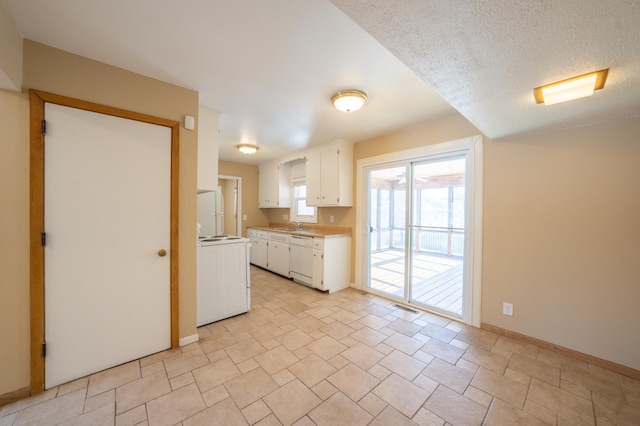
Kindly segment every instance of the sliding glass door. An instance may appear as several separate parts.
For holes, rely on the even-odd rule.
[[[368,212],[369,234],[369,288],[393,297],[406,299],[406,214],[407,210],[406,193],[406,176],[408,169],[408,165],[402,165],[368,170],[369,194]]]
[[[466,172],[468,160],[468,151],[458,151],[450,153],[412,159],[404,162],[364,168],[367,185],[368,227],[366,284],[369,290],[398,300],[462,319],[467,293],[465,283],[466,224],[469,213],[468,203],[469,183]]]
[[[410,302],[437,311],[457,317],[462,317],[463,303],[463,277],[465,258],[465,220],[466,204],[465,200],[466,184],[465,174],[466,164],[466,156],[454,156],[414,163],[412,167],[412,216],[411,220],[412,242],[409,248],[411,259],[411,272],[409,278]]]

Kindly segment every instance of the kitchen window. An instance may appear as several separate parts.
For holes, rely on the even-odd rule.
[[[291,181],[292,195],[292,204],[290,212],[290,216],[292,221],[308,223],[317,223],[317,207],[307,205],[306,199],[307,195],[306,179],[295,179]]]

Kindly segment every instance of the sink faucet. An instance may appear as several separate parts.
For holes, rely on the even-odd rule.
[[[303,230],[303,224],[301,222],[297,221],[290,221],[290,223],[294,224],[296,226],[296,230],[300,231]]]

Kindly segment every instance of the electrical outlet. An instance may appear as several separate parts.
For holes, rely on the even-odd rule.
[[[334,223],[334,217],[332,214],[329,219],[330,219],[330,223]]]
[[[247,221],[248,218],[246,214],[244,214],[243,217],[243,221]]]
[[[504,302],[503,305],[503,314],[509,316],[513,316],[513,304]]]
[[[288,220],[289,217],[288,214],[283,214],[283,220]]]

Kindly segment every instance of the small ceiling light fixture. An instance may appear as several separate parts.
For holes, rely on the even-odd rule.
[[[255,145],[249,144],[239,144],[241,145],[237,145],[237,149],[242,153],[246,155],[250,155],[256,153],[259,148]]]
[[[594,91],[603,88],[608,74],[608,68],[549,84],[534,89],[534,94],[537,104],[544,103],[546,106],[593,95]]]
[[[346,91],[341,91],[332,96],[331,101],[334,107],[339,110],[345,112],[349,113],[357,110],[363,107],[363,106],[367,100],[367,96],[364,92],[357,90],[344,90]]]

